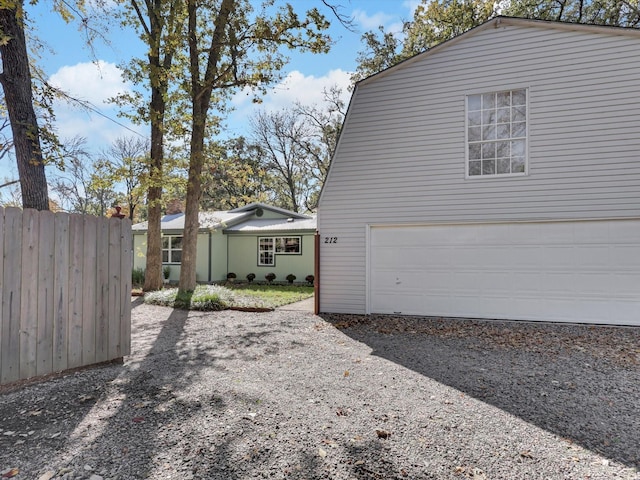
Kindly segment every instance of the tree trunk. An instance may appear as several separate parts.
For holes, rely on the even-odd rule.
[[[182,248],[182,260],[179,283],[179,293],[189,292],[194,290],[196,286],[196,270],[197,236],[199,228],[199,207],[202,191],[202,182],[201,177],[204,160],[204,139],[214,80],[217,74],[217,69],[223,47],[224,32],[230,15],[235,6],[235,0],[223,0],[220,5],[218,13],[216,18],[207,60],[207,65],[203,80],[200,80],[200,64],[197,31],[197,13],[198,6],[196,0],[188,0],[187,4],[188,18],[188,37],[190,64],[189,71],[191,79],[192,125],[190,148],[190,159],[185,210],[185,223]]]
[[[3,35],[9,38],[8,42],[0,44],[3,71],[0,75],[0,79],[4,92],[7,109],[12,129],[14,145],[21,187],[23,208],[33,208],[41,211],[49,209],[48,190],[36,116],[33,105],[31,77],[23,24],[23,5],[21,1],[16,3],[15,8],[0,8],[0,29]]]
[[[196,287],[197,239],[199,227],[199,207],[202,191],[202,184],[201,179],[204,160],[204,148],[205,122],[206,114],[198,108],[194,108],[190,148],[190,159],[185,210],[185,222],[182,249],[182,260],[179,283],[179,292],[193,291]]]
[[[157,41],[149,54],[151,95],[150,111],[151,129],[151,149],[150,154],[151,162],[149,174],[149,186],[147,198],[148,208],[147,246],[144,291],[153,291],[163,289],[162,263],[161,226],[162,208],[162,189],[164,154],[163,144],[164,138],[164,119],[166,108],[166,101],[164,97],[167,86],[166,81],[162,81],[163,68],[160,62],[159,47]],[[155,26],[152,22],[152,31],[156,38],[160,38]]]

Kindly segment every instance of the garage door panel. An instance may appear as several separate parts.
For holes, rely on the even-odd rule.
[[[394,227],[371,227],[369,270],[369,310],[373,313],[403,313],[407,314],[605,323],[640,325],[640,220],[626,221],[555,222]],[[410,245],[402,249],[397,245]]]
[[[610,262],[618,269],[624,270],[637,271],[640,269],[640,244],[638,245],[621,245],[617,248],[609,248],[609,254]]]

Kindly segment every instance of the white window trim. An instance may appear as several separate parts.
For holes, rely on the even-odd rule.
[[[266,236],[258,237],[258,266],[275,266],[276,262],[276,255],[302,255],[302,236],[296,235],[279,235],[277,236]],[[298,239],[299,252],[277,252],[277,240],[284,238],[294,238]],[[272,246],[272,253],[273,263],[268,264],[261,262],[261,253],[263,252],[260,247],[261,247],[261,240],[265,239],[271,240]]]
[[[176,238],[183,238],[183,235],[167,235],[163,234],[162,237],[163,239],[166,238],[168,239],[168,248],[161,248],[162,252],[167,251],[168,251],[168,261],[166,262],[161,262],[164,264],[181,264],[181,261],[172,261],[172,252],[174,251],[178,251],[182,252],[182,248],[178,249],[176,249],[172,248],[172,243],[171,239]]]
[[[498,88],[492,90],[474,91],[466,92],[464,98],[465,132],[465,180],[488,180],[492,179],[522,177],[529,175],[529,162],[530,158],[529,153],[530,123],[529,115],[530,111],[530,88],[523,86],[510,87]],[[469,175],[469,119],[468,98],[469,96],[508,91],[513,91],[516,90],[525,90],[526,94],[526,113],[525,117],[526,126],[525,149],[525,165],[524,172],[503,174],[477,175]]]
[[[258,237],[258,259],[257,257],[258,266],[275,266],[275,237]],[[272,252],[271,253],[272,263],[263,263],[261,260],[261,254],[268,251]],[[261,250],[261,240],[271,240],[271,250]]]

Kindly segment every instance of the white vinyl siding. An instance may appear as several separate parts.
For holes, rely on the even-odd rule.
[[[321,311],[365,313],[366,225],[416,223],[640,218],[640,96],[636,95],[640,76],[640,38],[635,32],[617,35],[604,28],[601,34],[586,29],[566,30],[528,24],[511,25],[505,21],[501,26],[481,29],[357,85],[319,205],[318,228],[321,236],[338,237],[337,244],[321,244]],[[495,176],[472,182],[466,176],[466,96],[484,92],[495,92],[527,87],[528,91],[528,144],[527,175]]]

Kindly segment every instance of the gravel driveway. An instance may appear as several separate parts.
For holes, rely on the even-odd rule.
[[[640,479],[640,329],[390,317],[318,316],[302,311],[189,313],[133,303],[132,355],[120,364],[99,367],[0,393],[0,476],[25,479],[288,479]]]

